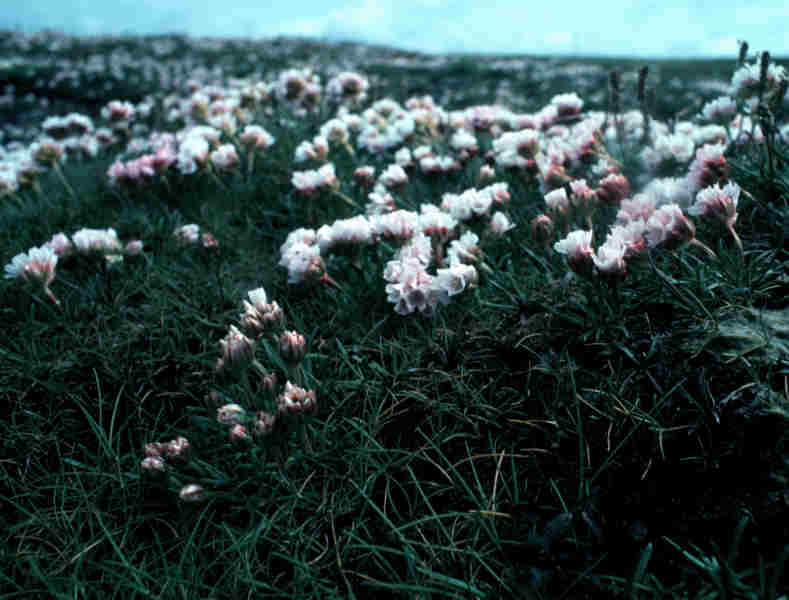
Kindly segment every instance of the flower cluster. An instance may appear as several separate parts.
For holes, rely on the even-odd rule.
[[[153,442],[145,445],[145,458],[141,461],[140,466],[144,471],[161,473],[165,472],[172,463],[187,463],[191,450],[191,446],[187,438],[181,436],[167,442]]]
[[[294,172],[291,180],[295,188],[303,195],[311,195],[321,188],[333,186],[336,180],[334,166],[332,163],[328,163],[317,170],[299,171]]]
[[[185,245],[196,246],[200,246],[205,249],[216,252],[219,247],[219,243],[215,236],[210,232],[201,232],[200,226],[196,224],[189,224],[178,227],[174,230],[173,235],[177,241]]]

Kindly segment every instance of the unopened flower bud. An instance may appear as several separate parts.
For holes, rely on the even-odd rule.
[[[619,174],[611,173],[600,181],[599,186],[595,192],[597,197],[601,202],[612,205],[618,205],[620,201],[630,196],[630,186],[626,177]]]
[[[254,357],[254,341],[249,338],[242,333],[233,325],[231,325],[228,334],[220,342],[222,355],[217,364],[217,370],[221,370],[241,366],[251,361]]]
[[[287,362],[294,363],[298,363],[303,359],[306,352],[306,345],[305,338],[300,334],[295,331],[286,331],[281,335],[279,342],[279,351],[282,358]]]
[[[202,500],[204,496],[204,488],[197,484],[189,484],[182,487],[179,493],[179,497],[182,501],[189,502],[198,502]]]
[[[553,220],[547,214],[540,214],[533,219],[530,223],[531,232],[535,242],[541,246],[546,246],[553,236],[554,226]]]
[[[277,418],[276,414],[263,411],[259,411],[253,423],[254,432],[257,437],[262,437],[268,435],[273,429],[276,423]]]

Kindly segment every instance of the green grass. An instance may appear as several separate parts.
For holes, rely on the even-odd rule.
[[[702,222],[697,234],[716,250],[718,261],[689,248],[655,252],[633,264],[621,285],[572,276],[557,254],[548,262],[527,229],[544,202],[535,182],[505,173],[513,199],[507,209],[518,229],[483,245],[491,273],[482,273],[479,289],[462,295],[431,318],[393,313],[380,273],[392,251],[381,244],[364,250],[358,270],[349,256],[334,255],[327,267],[342,289],[289,287],[278,263],[280,245],[291,230],[354,215],[354,209],[325,193],[307,201],[292,192],[293,148],[322,121],[308,118],[291,128],[261,121],[277,138],[249,181],[226,179],[224,189],[206,175],[118,194],[107,186],[105,174],[115,152],[64,168],[77,197],[73,199],[51,172],[40,177],[41,194],[24,189],[21,206],[0,198],[0,247],[4,261],[60,231],[114,226],[122,239],[143,239],[146,251],[112,267],[84,256],[61,261],[53,288],[63,305],[55,308],[36,287],[5,279],[0,285],[0,502],[0,598],[287,598],[583,598],[779,598],[787,586],[787,357],[779,342],[786,294],[787,147],[777,146],[783,161],[774,178],[765,177],[763,151],[749,147],[730,157],[734,177],[754,198],[742,200],[737,228],[746,248],[742,254],[722,230]],[[265,409],[274,401],[258,378],[216,374],[219,341],[238,316],[246,292],[260,285],[283,306],[288,325],[309,339],[301,376],[318,397],[319,413],[256,444],[233,444],[215,418],[217,406],[228,401]],[[374,96],[446,92],[449,101],[482,102],[507,72],[461,59],[435,72],[389,65],[378,49]],[[139,468],[145,443],[186,435],[195,448],[191,463],[170,473],[181,480],[151,477]],[[415,177],[401,201],[408,209],[471,186],[481,158],[463,171],[436,179]],[[528,70],[513,76],[531,111],[572,84],[561,79],[554,89]],[[221,242],[218,255],[174,243],[174,227],[195,221]],[[272,335],[257,343],[256,358],[284,382],[285,370]],[[356,162],[386,166],[392,157],[333,155],[340,180],[348,182]],[[707,64],[661,64],[661,73],[688,74],[682,93],[702,98],[692,81]],[[206,486],[206,500],[195,504],[178,501],[179,484],[194,481]],[[725,333],[744,314],[756,314],[740,338]],[[225,65],[242,52],[231,45],[211,55]],[[142,42],[125,40],[129,53],[145,53]],[[315,48],[307,44],[291,51],[310,59]],[[363,205],[363,196],[346,183],[342,189]],[[270,69],[285,68],[289,57],[272,60]],[[481,86],[458,91],[468,77]],[[346,47],[332,47],[329,62]]]

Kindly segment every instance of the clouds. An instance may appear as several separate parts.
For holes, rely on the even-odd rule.
[[[737,39],[748,39],[753,49],[769,48],[774,55],[789,56],[789,41],[780,25],[789,21],[789,9],[779,0],[765,0],[748,5],[706,0],[689,3],[678,0],[613,0],[602,4],[579,0],[567,0],[559,7],[551,3],[529,3],[518,0],[480,2],[470,0],[347,0],[331,4],[318,0],[266,3],[253,0],[224,0],[220,4],[207,0],[118,0],[111,2],[76,0],[66,4],[55,0],[37,0],[34,4],[3,2],[0,8],[0,27],[33,29],[52,28],[78,34],[183,32],[199,36],[273,37],[285,34],[336,40],[358,40],[429,52],[620,55],[639,57],[679,56],[735,56],[738,50]]]

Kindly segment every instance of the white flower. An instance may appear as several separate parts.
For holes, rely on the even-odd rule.
[[[74,245],[79,251],[84,252],[98,251],[100,252],[121,250],[122,246],[115,230],[111,228],[104,230],[83,228],[73,234],[72,238]]]
[[[450,146],[457,151],[465,151],[469,153],[475,153],[478,149],[478,145],[477,138],[470,132],[464,129],[460,129],[453,134],[450,140]]]
[[[731,182],[721,188],[719,184],[702,189],[697,193],[695,202],[692,206],[688,208],[688,214],[695,216],[705,216],[718,218],[728,226],[733,225],[737,218],[737,207],[740,191],[740,187],[735,183]]]
[[[623,275],[626,269],[625,258],[627,248],[621,239],[615,235],[610,235],[605,243],[597,249],[596,253],[592,257],[595,266],[599,272],[608,275]]]
[[[217,169],[226,170],[233,168],[239,163],[239,158],[235,148],[232,144],[222,144],[210,154],[210,159],[212,163]]]
[[[591,246],[592,235],[592,231],[576,230],[571,232],[563,239],[554,244],[554,250],[559,253],[567,256],[568,263],[572,270],[578,273],[586,274],[594,263],[594,251]]]
[[[735,114],[737,110],[736,102],[730,96],[722,96],[705,104],[702,109],[702,116],[706,119],[718,123],[724,123],[730,120]]]
[[[667,204],[657,209],[647,220],[646,238],[649,246],[654,247],[667,242],[682,243],[689,241],[695,237],[695,226],[683,213],[678,204]]]
[[[555,217],[567,215],[571,208],[570,201],[567,195],[566,189],[563,187],[551,191],[544,196],[547,210]]]
[[[641,220],[646,221],[654,212],[656,208],[655,200],[646,193],[637,194],[631,199],[625,199],[621,202],[619,210],[617,213],[617,222],[625,224],[634,221]]]
[[[458,294],[464,291],[468,286],[476,283],[478,279],[478,274],[476,268],[472,265],[458,263],[446,268],[437,270],[437,274],[433,285],[450,297]]]
[[[491,218],[490,224],[490,228],[493,233],[502,234],[514,228],[515,226],[506,214],[498,210]]]
[[[303,243],[295,243],[282,253],[281,259],[279,265],[288,269],[288,283],[295,284],[310,280],[318,279],[324,274],[325,270],[323,261],[320,255],[320,248],[316,245],[309,246]]]
[[[240,136],[241,142],[256,149],[264,149],[269,147],[274,143],[275,139],[273,136],[260,126],[256,125],[247,125],[242,132]]]
[[[389,188],[405,184],[408,180],[408,176],[400,165],[391,163],[379,177],[379,181],[386,187]]]
[[[5,274],[5,278],[20,278],[39,281],[46,288],[54,279],[58,257],[54,250],[46,246],[30,248],[27,253],[21,253],[13,257],[11,263],[4,266]]]
[[[573,115],[580,113],[584,103],[582,99],[574,92],[570,93],[558,94],[552,98],[550,104],[557,107],[559,117]]]
[[[50,241],[46,242],[44,246],[51,249],[60,257],[68,255],[73,249],[73,245],[70,239],[62,232],[60,233],[54,234]]]
[[[408,243],[399,249],[395,256],[395,260],[404,261],[408,259],[415,259],[425,266],[429,265],[432,259],[432,248],[431,239],[422,232],[417,232],[411,238]]]

